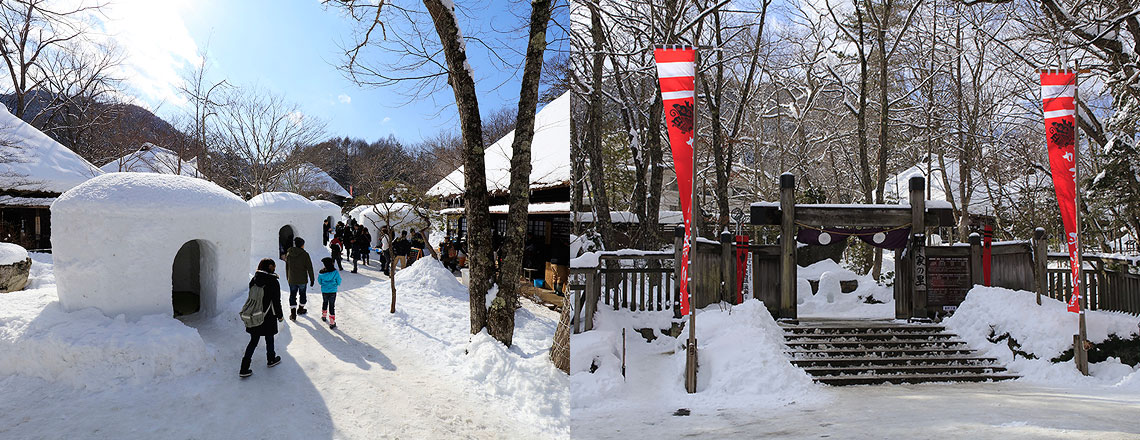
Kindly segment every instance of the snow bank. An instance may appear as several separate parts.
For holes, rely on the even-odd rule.
[[[250,210],[241,199],[211,182],[185,176],[143,173],[111,173],[94,178],[64,193],[51,207],[53,227],[52,242],[60,305],[68,312],[94,306],[110,317],[122,314],[133,321],[150,314],[172,314],[171,293],[175,283],[193,285],[184,289],[199,292],[201,311],[212,314],[245,290],[248,277]],[[199,276],[195,277],[192,269],[182,265],[175,272],[174,261],[181,248],[195,241],[200,252],[197,262]]]
[[[595,317],[595,330],[572,335],[571,379],[572,409],[593,411],[606,408],[652,405],[662,411],[691,406],[703,409],[734,407],[739,408],[771,408],[818,398],[821,391],[806,373],[791,364],[787,355],[782,331],[760,301],[751,299],[742,304],[723,309],[716,305],[700,310],[696,318],[699,360],[698,393],[688,395],[684,388],[684,371],[686,354],[683,347],[687,332],[677,339],[661,333],[670,327],[672,312],[631,312],[600,308]],[[626,331],[626,377],[621,376],[622,328]],[[647,342],[636,329],[652,329],[655,339]]]
[[[468,290],[439,261],[431,258],[422,258],[396,275],[397,314],[389,314],[389,301],[374,304],[372,313],[380,323],[402,338],[396,343],[421,353],[427,363],[440,366],[469,381],[472,388],[503,402],[517,413],[518,417],[547,431],[560,432],[569,436],[569,392],[566,375],[555,368],[549,360],[549,351],[559,314],[539,307],[531,308],[524,299],[524,307],[517,311],[513,347],[507,348],[483,332],[472,336],[470,331]]]
[[[251,216],[251,259],[279,258],[279,231],[286,226],[291,227],[293,237],[302,237],[306,243],[306,251],[318,262],[322,258],[330,255],[329,251],[321,246],[323,221],[328,217],[329,213],[319,205],[297,194],[285,192],[265,192],[248,200]]]
[[[23,262],[28,258],[28,252],[21,246],[11,243],[0,243],[0,265],[8,265]]]
[[[28,290],[5,294],[0,312],[0,377],[15,374],[32,376],[81,388],[96,390],[110,389],[123,385],[143,385],[155,382],[162,377],[186,375],[195,371],[210,359],[210,353],[197,331],[166,315],[145,316],[136,323],[128,323],[122,315],[112,320],[92,308],[66,313],[55,300],[51,254],[33,254],[32,279]]]
[[[1078,331],[1078,314],[1068,312],[1064,302],[1043,297],[1041,306],[1036,305],[1036,293],[993,287],[976,286],[968,293],[966,298],[953,315],[942,322],[949,329],[977,348],[1007,364],[1011,371],[1023,376],[1024,380],[1058,386],[1091,386],[1125,387],[1140,391],[1140,372],[1114,358],[1090,366],[1091,377],[1080,376],[1072,360],[1055,364],[1048,361],[1072,347],[1073,335]],[[1088,339],[1094,343],[1104,342],[1113,333],[1125,339],[1137,334],[1140,317],[1121,312],[1089,311],[1085,313]],[[1037,359],[1026,359],[1018,354],[1015,359],[1007,339],[994,343],[987,340],[992,328],[997,337],[1006,333],[1020,344],[1019,350],[1036,355]]]

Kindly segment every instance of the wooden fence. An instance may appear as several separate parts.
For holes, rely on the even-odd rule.
[[[1083,259],[1086,266],[1081,275],[1086,287],[1087,310],[1106,310],[1140,314],[1140,264],[1134,261],[1095,255],[1084,255]],[[1068,266],[1068,254],[1051,254],[1048,260],[1052,262],[1060,262],[1060,267],[1048,269],[1048,278],[1045,296],[1065,302],[1071,298],[1073,289],[1072,273]]]
[[[597,307],[611,307],[615,310],[624,309],[639,311],[661,311],[674,309],[679,289],[675,281],[674,252],[646,252],[635,254],[601,253],[597,267],[571,268],[569,290],[575,302],[572,324],[575,333],[592,329],[593,319]]]

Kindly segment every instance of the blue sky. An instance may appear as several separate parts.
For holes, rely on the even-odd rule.
[[[208,78],[245,86],[256,85],[278,93],[300,106],[301,112],[326,120],[328,136],[350,136],[371,141],[391,134],[412,144],[446,130],[456,131],[458,122],[450,89],[446,87],[432,95],[408,102],[412,85],[399,84],[382,88],[357,87],[336,68],[343,56],[341,47],[352,43],[354,21],[344,16],[340,9],[323,7],[317,0],[116,0],[105,14],[104,27],[126,54],[125,75],[127,94],[167,119],[182,111],[183,100],[177,93],[179,74],[198,62],[200,52],[208,55]],[[509,42],[515,51],[501,52],[519,61],[526,47],[525,24],[530,2],[515,0],[484,0],[459,4],[461,15],[466,15],[468,36],[479,34]],[[483,114],[517,103],[520,69],[500,69],[477,45],[469,43]],[[407,1],[406,6],[423,9],[420,2]],[[438,39],[432,28],[428,38]],[[381,53],[373,51],[372,60]]]

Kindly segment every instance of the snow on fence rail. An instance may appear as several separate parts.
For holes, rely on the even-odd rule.
[[[610,306],[617,310],[622,308],[637,311],[653,311],[672,310],[677,299],[678,288],[673,276],[675,269],[675,254],[671,252],[640,252],[636,253],[599,253],[596,267],[575,267],[571,269],[569,287],[574,299],[574,310],[572,322],[575,334],[580,332],[584,322],[585,330],[593,329],[593,317],[599,303]]]

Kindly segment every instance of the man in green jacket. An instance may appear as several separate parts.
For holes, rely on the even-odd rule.
[[[298,236],[294,241],[294,246],[286,252],[285,257],[287,281],[290,289],[289,303],[291,308],[290,319],[295,321],[297,314],[305,315],[307,311],[304,306],[307,302],[306,294],[307,288],[306,283],[313,287],[315,281],[314,270],[310,256],[304,249],[304,240]],[[300,307],[297,306],[297,295],[299,291]]]

